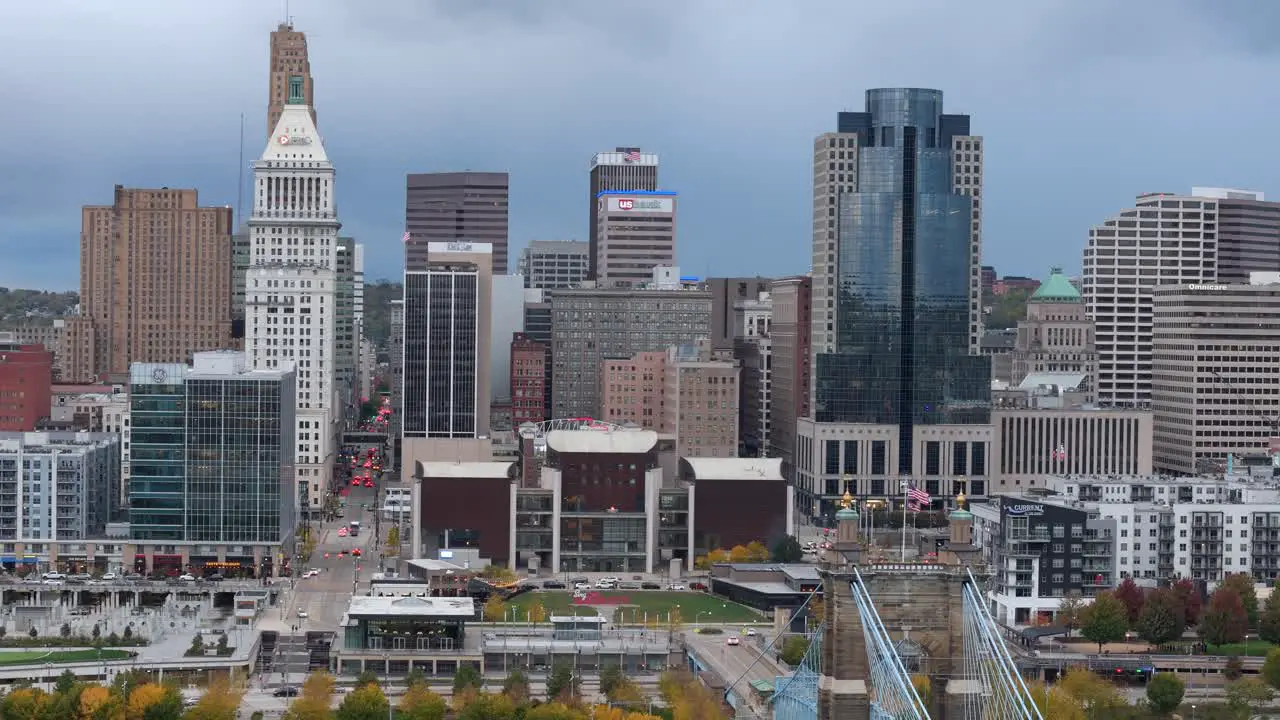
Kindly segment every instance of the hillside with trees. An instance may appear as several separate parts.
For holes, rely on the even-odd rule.
[[[390,310],[392,301],[403,299],[403,287],[401,283],[383,280],[364,285],[364,335],[380,349],[388,348],[390,333]]]
[[[59,292],[25,289],[13,289],[0,287],[0,328],[7,329],[23,325],[51,325],[54,319],[70,314],[79,302],[79,294],[73,291]]]

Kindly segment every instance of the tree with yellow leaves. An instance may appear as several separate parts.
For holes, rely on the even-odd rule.
[[[710,690],[686,670],[665,672],[659,679],[659,688],[666,705],[671,708],[673,720],[725,720],[726,716],[722,702]]]
[[[7,720],[39,720],[43,717],[46,706],[49,702],[51,696],[36,688],[25,687],[14,690],[5,695],[0,705],[0,716]]]
[[[1087,716],[1078,701],[1058,686],[1048,686],[1042,683],[1034,682],[1029,685],[1032,700],[1035,704],[1043,717],[1055,720],[1086,720]]]
[[[722,549],[712,549],[706,556],[708,564],[711,565],[724,563],[729,561],[729,553]]]
[[[677,606],[670,609],[668,616],[668,629],[671,633],[675,633],[679,631],[682,625],[682,618],[680,610]]]
[[[367,684],[357,688],[345,696],[336,711],[335,716],[336,720],[370,720],[388,717],[391,711],[391,705],[380,687],[376,684]]]
[[[195,705],[185,713],[183,720],[235,720],[242,700],[242,693],[232,689],[229,680],[221,677],[214,680],[206,691]]]
[[[767,546],[763,543],[759,541],[751,541],[746,547],[747,556],[749,562],[761,563],[766,562],[770,559],[770,552]]]
[[[661,720],[660,716],[650,714],[643,712],[629,711],[623,708],[598,705],[592,709],[590,717],[596,720]]]
[[[443,720],[448,710],[448,704],[442,696],[434,692],[424,683],[417,683],[410,686],[400,700],[397,706],[397,716],[403,720]]]
[[[1058,688],[1076,701],[1087,717],[1103,717],[1129,705],[1113,683],[1082,667],[1070,668],[1057,684]]]
[[[83,720],[122,720],[124,713],[123,703],[109,689],[98,685],[91,685],[84,688],[80,695],[79,704],[79,717]]]
[[[152,718],[179,718],[182,712],[182,696],[175,688],[155,683],[144,683],[130,692],[125,703],[125,720],[152,720]]]
[[[505,605],[501,597],[497,594],[493,592],[487,599],[483,607],[483,617],[486,622],[503,622],[505,613]]]
[[[729,550],[729,561],[733,563],[745,563],[749,561],[749,553],[746,547],[742,545],[738,545]]]
[[[547,612],[545,607],[540,599],[535,599],[532,604],[528,607],[528,621],[535,624],[546,622],[547,618]]]
[[[926,708],[930,707],[932,703],[932,689],[931,680],[928,676],[921,674],[916,674],[911,676],[911,682],[917,694]]]
[[[304,683],[299,696],[291,705],[285,716],[285,720],[329,720],[335,684],[334,678],[325,671],[317,671],[309,675]]]
[[[515,704],[508,698],[501,694],[479,692],[471,694],[461,706],[456,695],[454,702],[457,720],[490,720],[494,718],[509,718],[514,716],[516,709]],[[526,718],[534,718],[534,715],[526,715]]]

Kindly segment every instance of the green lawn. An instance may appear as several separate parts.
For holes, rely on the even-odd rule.
[[[81,662],[103,660],[118,660],[130,658],[133,654],[126,651],[111,649],[98,650],[94,649],[55,651],[38,650],[0,651],[0,666],[45,663],[60,663]]]
[[[1276,647],[1262,640],[1251,640],[1250,642],[1218,645],[1207,645],[1207,655],[1253,657],[1265,657],[1270,650]]]
[[[571,592],[538,590],[518,596],[509,604],[523,615],[534,601],[541,601],[549,615],[572,615],[576,609],[577,614],[610,614],[615,622],[627,624],[643,624],[647,615],[651,625],[656,619],[665,625],[667,614],[674,608],[679,608],[679,616],[684,624],[765,622],[767,618],[752,609],[703,592],[651,591],[606,591],[597,593],[606,600],[625,600],[625,604],[589,606],[571,604]]]

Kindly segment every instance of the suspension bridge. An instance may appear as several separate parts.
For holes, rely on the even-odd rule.
[[[777,678],[770,705],[774,720],[841,720],[868,718],[872,720],[1045,720],[983,599],[985,576],[980,566],[964,560],[961,554],[948,554],[948,561],[933,563],[861,562],[855,513],[849,513],[847,507],[837,532],[836,559],[824,567],[821,594],[824,610],[821,624],[811,633],[807,652],[793,673]],[[956,530],[956,518],[971,521],[971,515],[962,509],[953,514],[952,543],[967,543],[968,527]],[[804,613],[819,595],[816,590],[798,611]]]

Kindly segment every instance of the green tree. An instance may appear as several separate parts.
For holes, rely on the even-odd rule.
[[[576,700],[580,693],[580,678],[576,675],[572,666],[566,663],[555,663],[546,683],[548,701],[561,699],[570,700]]]
[[[250,720],[265,720],[265,716],[263,711],[254,711],[250,717]]]
[[[1224,677],[1229,681],[1234,681],[1240,679],[1243,675],[1243,664],[1239,656],[1233,655],[1228,657],[1224,665],[1223,672]]]
[[[424,671],[421,667],[415,665],[406,675],[405,680],[406,686],[411,687],[422,684],[424,686],[427,682],[427,678]]]
[[[425,683],[412,683],[401,698],[397,708],[399,720],[443,720],[448,710],[448,705],[444,698],[429,689]]]
[[[34,625],[29,628],[28,636],[34,639],[38,637],[38,630]]]
[[[372,670],[366,669],[359,673],[355,682],[356,687],[361,687],[368,684],[379,685],[380,681],[378,675]]]
[[[1260,674],[1263,680],[1270,686],[1276,689],[1280,689],[1280,648],[1272,648],[1267,654]]]
[[[984,324],[988,329],[1007,329],[1016,327],[1020,320],[1025,319],[1027,302],[1032,291],[1021,288],[1007,290],[1003,295],[993,296],[987,296],[984,300],[984,305],[990,310],[986,313]]]
[[[1177,709],[1181,704],[1185,691],[1185,686],[1182,680],[1172,673],[1156,673],[1147,683],[1146,694],[1147,700],[1153,710],[1162,715],[1166,715]]]
[[[58,677],[54,686],[54,693],[63,695],[68,694],[76,687],[79,682],[77,677],[71,670],[64,670]]]
[[[1255,587],[1252,577],[1245,573],[1233,573],[1225,576],[1219,588],[1228,587],[1235,591],[1239,597],[1242,605],[1246,611],[1248,627],[1257,627],[1259,620],[1259,605]]]
[[[798,635],[791,635],[784,641],[782,649],[780,653],[780,659],[787,664],[793,666],[799,665],[808,649],[809,642],[804,636]]]
[[[1248,624],[1247,612],[1239,595],[1234,588],[1223,585],[1218,588],[1210,598],[1209,606],[1202,614],[1198,630],[1200,637],[1205,643],[1216,645],[1239,642],[1244,639]]]
[[[477,691],[483,687],[483,679],[478,670],[475,666],[469,663],[463,663],[458,666],[453,679],[453,688],[455,695],[469,688]]]
[[[375,682],[358,687],[344,697],[335,713],[335,720],[383,720],[389,716],[390,710],[390,704],[380,687]]]
[[[510,672],[503,682],[502,693],[510,698],[517,704],[521,704],[528,700],[531,694],[530,689],[530,683],[526,674],[521,670],[517,668],[510,671]]]
[[[600,691],[607,696],[611,695],[614,689],[626,679],[619,664],[610,664],[602,668],[599,673],[599,681]]]
[[[190,646],[185,654],[190,657],[199,656],[204,655],[204,646],[202,634],[197,633],[193,638]]]
[[[395,556],[399,554],[400,542],[400,530],[398,526],[392,526],[388,532],[387,541],[387,556]]]
[[[1130,627],[1134,626],[1139,620],[1144,603],[1145,597],[1143,590],[1136,583],[1132,577],[1125,577],[1113,592],[1114,596],[1124,605],[1126,609],[1128,622]]]
[[[1081,622],[1081,629],[1083,637],[1098,644],[1100,653],[1104,644],[1123,640],[1128,627],[1128,609],[1112,592],[1101,592],[1082,613]]]
[[[1275,697],[1275,690],[1265,682],[1257,678],[1244,678],[1228,684],[1225,689],[1228,706],[1242,715],[1246,713],[1253,715],[1261,714],[1263,708],[1270,704]]]
[[[67,623],[64,623],[59,630],[59,634],[63,639],[71,637],[72,631],[71,626]]]
[[[776,540],[771,549],[771,558],[774,562],[783,563],[795,563],[800,562],[803,558],[803,549],[798,539],[792,535],[784,535]]]
[[[1148,594],[1142,608],[1136,628],[1140,637],[1151,644],[1158,645],[1179,639],[1185,629],[1185,611],[1179,598],[1171,589],[1157,588]]]
[[[1087,606],[1079,590],[1072,590],[1061,600],[1055,618],[1055,624],[1065,628],[1067,636],[1071,635],[1071,631],[1079,627],[1082,612]]]
[[[1259,634],[1262,639],[1273,644],[1280,644],[1280,592],[1272,592],[1268,597],[1261,612],[1259,620]]]
[[[483,613],[484,621],[489,622],[503,622],[505,613],[505,605],[501,597],[496,592],[490,594],[483,607]]]

